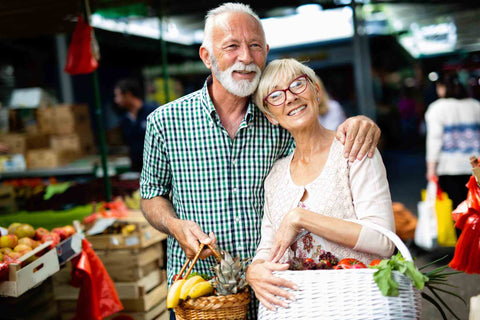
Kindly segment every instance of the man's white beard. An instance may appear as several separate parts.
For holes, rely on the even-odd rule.
[[[246,65],[241,62],[237,62],[233,65],[224,71],[220,70],[218,63],[214,55],[211,55],[210,61],[211,67],[212,72],[215,77],[222,85],[227,91],[237,96],[242,97],[250,96],[256,89],[260,80],[261,70],[258,66],[253,63]],[[252,71],[256,73],[254,78],[251,81],[246,79],[244,80],[236,80],[232,77],[233,71]]]

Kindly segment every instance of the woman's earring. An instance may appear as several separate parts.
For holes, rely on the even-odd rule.
[[[272,121],[274,125],[278,125],[278,121],[276,120],[272,120]]]

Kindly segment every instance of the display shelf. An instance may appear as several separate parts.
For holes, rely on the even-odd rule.
[[[95,155],[94,156],[90,156],[75,161],[67,165],[61,166],[56,168],[34,169],[22,171],[0,172],[0,179],[12,178],[33,177],[63,176],[84,175],[101,176],[103,172],[97,173],[97,169],[101,171],[100,165],[100,156]],[[128,157],[123,157],[114,156],[108,158],[108,167],[109,175],[115,174],[119,170],[130,167],[130,161]]]

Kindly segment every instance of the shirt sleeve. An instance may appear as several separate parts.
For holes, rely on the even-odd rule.
[[[391,198],[385,168],[378,150],[375,150],[373,158],[366,157],[360,161],[356,160],[350,167],[350,179],[352,196],[357,217],[359,220],[368,221],[376,224],[394,232],[395,228]],[[363,226],[354,249],[360,251],[379,255],[387,257],[393,253],[394,245],[387,237],[376,231]]]
[[[271,218],[271,214],[270,216],[268,201],[265,201],[264,208],[264,213],[261,226],[261,238],[259,246],[257,248],[255,258],[254,256],[253,261],[260,259],[267,260],[269,257],[271,247],[272,248],[275,232]]]
[[[143,156],[143,167],[140,182],[140,193],[142,198],[147,199],[165,195],[170,193],[172,177],[170,164],[168,154],[162,132],[160,121],[156,118],[157,114],[154,113],[147,117],[147,126],[144,145]]]
[[[425,115],[427,133],[426,142],[426,160],[429,162],[438,162],[443,142],[442,140],[443,134],[443,124],[441,118],[441,113],[437,111],[439,111],[438,104],[432,104],[428,109]]]

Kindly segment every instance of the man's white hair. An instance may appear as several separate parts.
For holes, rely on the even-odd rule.
[[[251,9],[249,5],[244,4],[240,3],[236,3],[228,2],[230,3],[225,3],[216,8],[210,10],[205,17],[204,37],[202,45],[211,55],[213,52],[212,35],[216,17],[224,13],[237,12],[248,14],[258,21],[263,33],[264,31],[260,19],[256,13]]]

